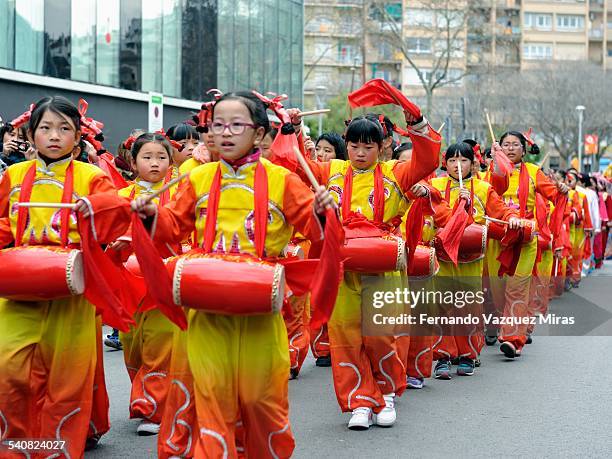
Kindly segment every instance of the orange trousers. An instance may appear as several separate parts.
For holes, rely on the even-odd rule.
[[[109,400],[105,380],[103,353],[102,326],[102,321],[101,316],[96,316],[96,330],[97,358],[94,379],[92,412],[89,427],[88,438],[96,436],[100,437],[110,430],[109,407]]]
[[[400,396],[406,387],[405,370],[398,355],[395,336],[362,336],[362,298],[373,297],[362,288],[361,275],[351,272],[345,272],[344,278],[340,285],[334,310],[328,324],[334,385],[338,402],[343,412],[349,412],[359,407],[368,407],[378,414],[385,406],[383,395],[393,393]]]
[[[123,350],[124,360],[128,374],[132,383],[138,371],[142,364],[142,328],[138,325],[142,322],[142,313],[138,312],[134,314],[133,319],[135,323],[128,332],[120,332],[119,335]]]
[[[297,297],[293,296],[289,299],[291,310],[291,314],[283,314],[287,330],[289,346],[290,360],[290,365],[291,371],[298,374],[308,353],[309,344],[310,340],[308,324],[310,320],[309,315],[309,295]]]
[[[236,427],[242,427],[244,455],[250,458],[287,458],[291,456],[295,445],[288,417],[288,378],[290,366],[287,332],[282,316],[278,314],[247,316],[210,314],[203,311],[191,310],[189,314],[189,327],[187,333],[187,352],[194,383],[197,423],[197,438],[193,457],[202,459],[235,458],[240,454],[236,444]]]
[[[193,387],[193,379],[190,369],[187,354],[187,332],[176,329],[173,334],[171,362],[168,377],[170,382],[158,437],[158,458],[165,459],[172,457],[192,457],[196,438],[197,428],[195,410],[195,397]]]
[[[166,398],[170,383],[168,379],[172,351],[173,333],[178,328],[158,310],[156,309],[142,313],[134,336],[141,339],[140,345],[136,342],[136,346],[140,346],[142,362],[133,378],[130,402],[130,418],[142,418],[154,423],[161,423]]]
[[[430,378],[432,373],[433,354],[432,349],[433,347],[434,337],[430,336],[398,336],[396,340],[398,355],[405,368],[407,377],[422,378]]]
[[[36,438],[65,440],[63,451],[54,451],[58,457],[82,458],[91,418],[96,362],[96,327],[95,308],[80,295],[65,299],[41,302],[16,302],[0,298],[0,436],[2,440],[11,439]],[[13,454],[3,450],[2,458],[31,457],[20,452]]]
[[[447,335],[439,337],[434,343],[434,353],[433,358],[437,360],[444,359],[454,359],[460,357],[466,357],[472,359],[477,359],[484,345],[484,328],[481,318],[480,325],[475,325],[464,334],[451,336]],[[451,262],[440,261],[440,268],[438,275],[440,279],[439,283],[444,289],[459,293],[469,291],[476,293],[482,290],[482,279],[484,268],[484,259],[467,263],[460,263],[456,266]],[[483,310],[483,305],[474,304],[470,306],[471,312],[482,318]]]
[[[551,277],[551,272],[553,268],[554,258],[552,250],[546,250],[542,252],[541,259],[536,265],[536,273],[532,280],[532,285],[530,289],[529,313],[531,317],[547,314],[550,297],[551,287],[550,283]],[[528,326],[528,333],[532,334],[536,326],[530,323]]]
[[[330,355],[330,346],[329,339],[328,328],[327,324],[323,324],[320,328],[309,328],[310,334],[310,346],[312,353],[315,358],[326,357]]]
[[[499,335],[500,342],[508,341],[514,345],[519,352],[525,344],[527,337],[527,324],[522,321],[529,316],[529,307],[531,280],[533,270],[537,254],[537,236],[521,247],[520,255],[514,275],[501,278],[497,275],[500,264],[496,259],[501,251],[501,246],[498,240],[489,240],[486,258],[488,265],[489,278],[492,296],[496,307],[503,307],[503,316],[513,323],[501,325]]]
[[[572,224],[570,231],[570,238],[572,249],[572,256],[568,263],[568,268],[569,272],[568,275],[574,285],[578,285],[580,283],[583,263],[584,248],[586,243],[590,243],[588,238],[585,237],[584,229],[580,226],[575,228]]]

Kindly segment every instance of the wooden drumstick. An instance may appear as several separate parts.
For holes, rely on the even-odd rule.
[[[459,183],[460,189],[463,189],[463,181],[462,174],[461,157],[459,157],[459,161],[456,163],[458,164],[457,169]]]
[[[73,209],[76,207],[76,203],[64,203],[42,202],[18,202],[16,206],[31,208],[57,208],[62,209],[64,208]]]
[[[441,133],[442,130],[445,126],[445,122],[443,122],[437,131],[439,133]]]
[[[175,178],[171,180],[167,183],[160,189],[145,197],[145,203],[149,203],[154,199],[162,194],[173,186],[189,176],[189,173],[186,173]]]
[[[306,116],[316,115],[323,114],[331,112],[331,109],[321,109],[319,110],[315,110],[311,111],[301,112],[299,116],[303,117]]]
[[[494,143],[496,140],[494,132],[492,126],[488,111],[489,110],[485,109],[485,114],[492,143]]]
[[[304,170],[311,184],[315,189],[318,188],[319,184],[311,169],[298,148],[294,146],[294,152],[301,166]]]
[[[489,221],[496,223],[505,225],[509,225],[509,222],[502,220],[486,216],[484,218]]]

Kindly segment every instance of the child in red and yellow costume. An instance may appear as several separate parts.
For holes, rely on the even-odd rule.
[[[155,216],[151,228],[154,239],[160,243],[181,241],[195,230],[195,243],[207,253],[212,251],[218,254],[249,254],[257,258],[278,257],[291,238],[294,227],[311,240],[320,241],[323,234],[321,223],[313,211],[313,203],[318,214],[334,202],[324,189],[319,189],[314,196],[296,175],[261,158],[258,147],[269,126],[264,104],[248,92],[224,95],[215,105],[210,126],[221,157],[220,162],[205,164],[194,169],[169,206],[158,208],[138,198],[132,205],[142,216]],[[290,457],[295,444],[288,420],[288,393],[289,355],[286,327],[280,314],[243,315],[239,314],[226,315],[194,309],[188,312],[187,350],[196,399],[197,427],[194,458],[237,457],[235,432],[237,422],[241,419],[245,434],[244,450],[248,457]],[[261,203],[267,203],[267,216],[261,212]]]
[[[346,130],[345,137],[350,161],[332,160],[326,163],[308,162],[318,182],[325,185],[341,208],[347,238],[351,238],[350,225],[369,225],[377,235],[387,232],[401,234],[398,228],[401,222],[401,209],[405,209],[404,193],[409,191],[417,182],[434,171],[438,163],[440,137],[421,116],[419,120],[406,111],[406,119],[409,125],[408,133],[414,145],[413,160],[401,164],[395,161],[377,162],[383,147],[384,132],[378,114],[354,119]],[[378,425],[391,426],[395,421],[394,397],[402,393],[406,386],[405,371],[397,352],[395,336],[362,336],[361,297],[368,297],[362,285],[362,275],[345,266],[345,273],[328,327],[331,347],[332,370],[337,399],[342,412],[353,412],[348,427],[355,430],[367,429],[375,421]],[[392,267],[383,275],[385,280],[399,287],[402,272]]]
[[[511,131],[502,135],[499,144],[494,144],[494,150],[501,149],[515,166],[508,176],[500,178],[495,174],[491,174],[491,182],[497,191],[505,189],[502,196],[505,204],[518,210],[520,219],[532,220],[531,232],[522,229],[514,242],[504,247],[499,241],[490,239],[487,250],[487,261],[493,299],[497,307],[503,311],[503,316],[518,322],[525,322],[521,319],[529,316],[528,308],[531,278],[537,255],[537,237],[532,236],[538,229],[535,217],[536,192],[540,193],[545,199],[554,203],[563,194],[567,194],[567,187],[562,184],[556,185],[534,164],[524,162],[523,158],[527,152],[527,140],[521,132]],[[527,339],[527,324],[502,325],[498,339],[501,343],[500,349],[508,359],[520,356]],[[530,151],[535,154],[539,151],[534,144]]]
[[[31,110],[29,133],[38,152],[38,158],[8,167],[0,183],[0,247],[14,242],[16,251],[38,246],[76,249],[87,246],[89,250],[83,257],[85,268],[85,294],[74,294],[66,298],[23,302],[0,297],[0,435],[2,440],[32,438],[65,440],[63,450],[50,451],[46,454],[58,453],[58,457],[83,457],[91,415],[97,352],[97,333],[96,310],[85,297],[100,299],[102,280],[90,277],[92,266],[89,251],[98,244],[109,243],[126,230],[127,207],[116,207],[120,202],[112,183],[102,170],[92,165],[73,160],[80,138],[81,116],[76,106],[62,97],[48,97],[35,104]],[[102,318],[113,326],[125,328],[129,319],[124,310],[104,311],[105,303],[99,302]],[[19,202],[63,203],[65,208],[30,208],[18,206]],[[82,215],[78,228],[76,216],[67,206],[77,200],[74,210]],[[2,457],[23,457],[25,453],[2,451]],[[50,279],[30,279],[39,290]],[[90,202],[98,202],[99,212],[93,215]],[[103,212],[107,208],[114,208],[112,213]]]
[[[471,175],[474,158],[473,146],[463,142],[449,146],[445,155],[446,166],[448,171],[448,177],[433,178],[430,182],[443,196],[451,208],[459,206],[467,206],[467,219],[462,228],[452,230],[461,233],[473,222],[482,232],[487,225],[486,216],[509,222],[510,228],[518,228],[520,224],[516,210],[507,207],[490,184]],[[434,357],[437,361],[434,376],[439,379],[451,379],[451,361],[459,358],[457,374],[467,376],[474,374],[475,362],[484,343],[483,330],[474,326],[470,331],[452,336],[445,334],[435,348]],[[456,263],[445,257],[440,258],[440,269],[437,275],[443,286],[455,290],[478,292],[482,290],[482,282],[486,244],[486,237],[478,253],[461,253],[460,247],[458,257],[460,262]],[[483,310],[474,303],[474,315],[481,316]],[[458,207],[455,211],[463,211]]]

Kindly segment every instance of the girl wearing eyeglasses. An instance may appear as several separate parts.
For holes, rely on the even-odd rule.
[[[560,194],[566,194],[568,190],[564,184],[555,185],[542,171],[537,165],[525,161],[528,140],[521,132],[509,131],[502,135],[499,143],[494,143],[493,152],[501,149],[515,166],[508,177],[501,177],[496,174],[491,174],[491,182],[497,191],[505,190],[501,196],[506,205],[517,210],[521,219],[531,221],[534,237],[519,238],[513,245],[503,246],[500,241],[489,239],[486,260],[493,299],[496,308],[499,312],[503,311],[503,317],[513,319],[520,323],[522,318],[528,317],[528,308],[530,293],[530,282],[536,261],[538,239],[534,235],[538,230],[535,212],[536,192],[541,194],[545,199],[554,203]],[[523,348],[527,341],[527,323],[501,325],[498,338],[501,352],[508,358],[513,359],[521,354]],[[539,154],[539,147],[533,142],[528,153]],[[504,263],[500,263],[500,256]]]
[[[196,244],[208,253],[251,256],[260,260],[270,257],[279,257],[292,236],[294,228],[311,241],[320,241],[324,235],[320,217],[334,201],[322,186],[314,193],[295,175],[261,157],[261,142],[270,128],[265,104],[250,92],[227,93],[217,101],[212,110],[209,127],[220,156],[219,161],[201,165],[193,169],[172,202],[161,209],[139,198],[132,202],[132,207],[143,218],[153,218],[154,237],[157,242],[174,243],[181,241],[195,230],[197,237]],[[290,367],[287,333],[282,315],[278,313],[251,315],[209,313],[200,309],[192,309],[188,314],[187,352],[194,383],[197,429],[194,457],[237,457],[236,440],[236,422],[241,420],[244,431],[244,454],[249,457],[290,457],[294,448],[294,440],[288,417],[288,378]],[[268,203],[268,212],[256,212],[258,202]],[[219,287],[219,295],[223,295],[223,287]]]

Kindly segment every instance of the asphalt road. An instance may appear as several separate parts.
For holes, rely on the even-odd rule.
[[[424,389],[407,391],[397,402],[398,421],[392,429],[374,427],[364,433],[346,430],[348,415],[340,413],[336,402],[329,368],[316,368],[311,357],[306,361],[298,380],[290,381],[290,417],[296,441],[295,458],[333,457],[338,458],[383,458],[471,456],[478,457],[612,457],[612,368],[610,356],[612,350],[611,323],[603,324],[591,333],[600,336],[534,336],[534,343],[526,347],[521,358],[507,362],[496,346],[485,348],[481,357],[482,365],[472,377],[455,377],[450,381],[428,380]],[[156,437],[138,437],[135,432],[138,421],[128,421],[129,381],[120,352],[105,351],[105,360],[108,390],[111,403],[111,431],[103,437],[97,449],[86,454],[86,458],[156,458]],[[605,269],[586,279],[575,293],[553,301],[551,308],[561,311],[581,311],[589,300],[612,312],[612,263],[608,262]]]

